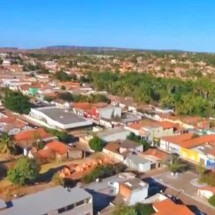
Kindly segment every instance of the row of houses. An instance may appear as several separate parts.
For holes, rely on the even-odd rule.
[[[86,189],[78,187],[70,188],[66,188],[59,186],[51,188],[42,191],[19,198],[13,200],[8,204],[1,200],[0,210],[0,214],[4,215],[8,214],[13,215],[26,215],[33,214],[31,215],[46,214],[55,214],[88,215],[92,215],[94,211],[94,205],[96,200],[94,199],[92,194]],[[120,182],[114,182],[111,184],[111,188],[115,197],[109,204],[106,208],[98,213],[102,215],[112,214],[118,205],[123,204],[133,206],[138,203],[144,203],[148,195],[149,185],[135,177],[131,177],[127,179]],[[158,194],[152,198],[154,198],[154,200],[150,202],[155,212],[153,215],[173,214],[178,215],[194,215],[194,213],[183,204],[177,204],[163,194]]]
[[[186,133],[188,134],[183,134],[175,136],[162,137],[158,146],[160,149],[166,152],[173,154],[177,154],[182,158],[184,159],[206,167],[209,169],[214,169],[215,167],[215,135],[207,135],[199,136],[193,133]]]

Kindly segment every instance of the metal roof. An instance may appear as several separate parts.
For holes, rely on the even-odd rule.
[[[73,188],[69,191],[61,186],[60,186],[53,188],[49,189],[19,198],[12,201],[12,207],[9,208],[1,212],[0,211],[0,215],[40,215],[45,214],[51,211],[54,211],[61,208],[72,204],[86,199],[91,197],[91,196],[88,192],[83,189],[77,187]]]
[[[55,121],[59,122],[65,125],[66,124],[68,124],[82,122],[88,121],[87,120],[75,114],[70,111],[61,108],[53,107],[47,107],[45,108],[36,108],[35,110],[39,111],[43,113],[48,117]]]

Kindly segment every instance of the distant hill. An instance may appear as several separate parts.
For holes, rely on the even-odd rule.
[[[81,52],[88,53],[106,53],[111,52],[109,53],[119,52],[123,53],[124,52],[154,52],[181,53],[188,52],[190,51],[176,50],[163,50],[143,49],[128,48],[108,47],[98,47],[94,46],[90,47],[86,46],[75,46],[61,45],[57,45],[55,46],[50,46],[32,49],[21,49],[14,47],[0,47],[0,52],[31,52],[47,54],[65,54]]]

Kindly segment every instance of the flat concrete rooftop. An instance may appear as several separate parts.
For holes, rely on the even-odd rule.
[[[87,120],[75,114],[70,111],[62,109],[63,108],[51,107],[45,108],[39,108],[35,109],[43,113],[53,120],[59,122],[63,124],[68,124],[82,122],[88,121]]]

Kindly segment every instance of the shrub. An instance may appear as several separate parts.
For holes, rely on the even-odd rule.
[[[89,141],[89,145],[91,149],[97,152],[99,151],[103,151],[102,150],[105,146],[105,145],[104,141],[99,138],[99,137],[96,136],[94,137]]]
[[[52,178],[52,180],[53,184],[57,185],[61,185],[64,186],[65,182],[63,178],[61,177],[60,177],[59,173],[55,173]]]
[[[213,195],[213,196],[209,198],[208,202],[214,207],[215,207],[215,195]]]
[[[12,183],[20,185],[24,185],[28,183],[29,181],[33,181],[38,177],[39,173],[40,167],[37,161],[33,159],[28,159],[30,158],[22,157],[24,158],[20,158],[16,164],[16,166],[8,171],[8,178]]]

